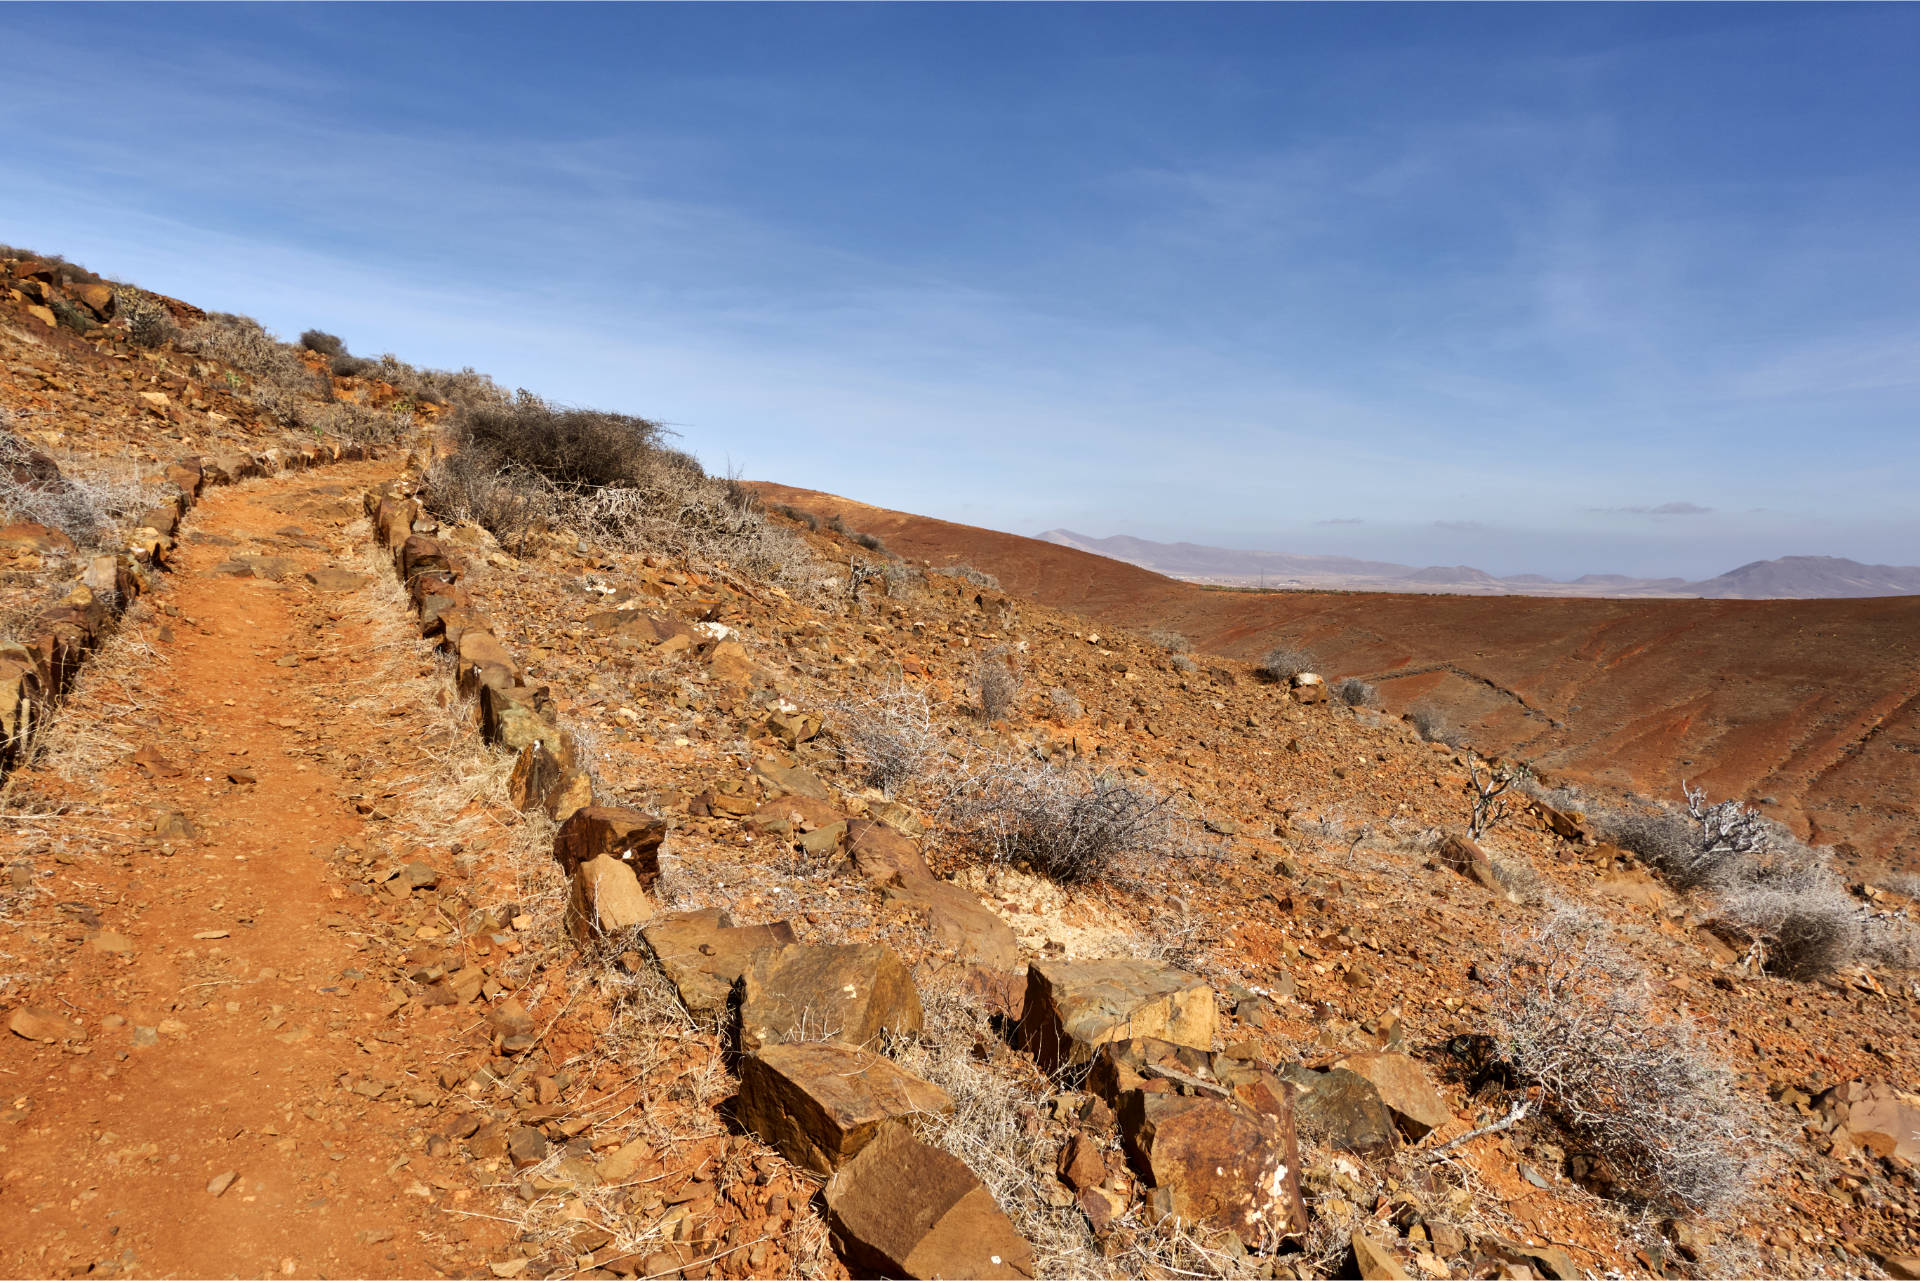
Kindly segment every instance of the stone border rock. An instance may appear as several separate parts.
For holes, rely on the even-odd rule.
[[[87,658],[107,637],[129,604],[154,586],[154,575],[165,568],[179,525],[206,489],[255,477],[349,461],[363,461],[377,456],[372,446],[303,446],[209,459],[194,455],[166,465],[163,475],[179,489],[175,498],[145,512],[143,525],[130,532],[125,550],[93,556],[79,581],[61,602],[43,611],[27,629],[24,641],[0,644],[0,780],[27,759],[36,738],[67,693]]]

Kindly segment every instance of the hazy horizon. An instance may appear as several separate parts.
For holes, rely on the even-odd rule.
[[[1920,265],[1909,122],[1920,116],[1920,11],[1901,6],[835,7],[100,6],[10,6],[10,181],[0,193],[0,238],[295,334],[311,325],[421,364],[476,367],[554,398],[661,417],[711,466],[1002,530],[1114,528],[1144,538],[1573,577],[1589,571],[1697,579],[1783,554],[1920,564]]]

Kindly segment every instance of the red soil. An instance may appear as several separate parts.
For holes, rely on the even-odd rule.
[[[1330,677],[1358,675],[1376,683],[1389,707],[1431,706],[1485,750],[1525,757],[1556,780],[1630,788],[1655,797],[1677,798],[1683,778],[1717,797],[1740,796],[1859,865],[1920,868],[1920,597],[1812,601],[1616,600],[1211,590],[1173,580],[1132,565],[1020,536],[878,508],[836,496],[764,482],[755,487],[767,500],[846,520],[849,528],[878,536],[896,553],[937,565],[969,564],[998,578],[1006,590],[1119,627],[1173,627],[1206,651],[1247,658],[1284,639],[1313,651]]]

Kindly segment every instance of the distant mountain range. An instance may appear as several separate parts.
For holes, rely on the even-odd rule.
[[[1868,565],[1842,557],[1794,556],[1750,563],[1718,576],[1693,583],[1678,577],[1651,579],[1614,574],[1587,574],[1562,582],[1535,573],[1498,577],[1469,566],[1419,567],[1333,555],[1300,555],[1219,548],[1186,542],[1163,543],[1122,535],[1100,539],[1058,528],[1038,535],[1041,540],[1126,562],[1181,580],[1244,587],[1462,594],[1604,597],[1690,597],[1760,599],[1812,599],[1920,595],[1920,566]]]

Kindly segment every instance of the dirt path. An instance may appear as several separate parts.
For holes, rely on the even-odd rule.
[[[101,662],[118,682],[113,714],[75,705],[61,714],[82,721],[16,789],[15,806],[40,812],[6,837],[14,897],[0,932],[1,1001],[14,1025],[0,1045],[0,1267],[7,1275],[384,1276],[484,1270],[484,1240],[461,1243],[473,1218],[443,1213],[438,1202],[467,1200],[424,1156],[430,1063],[447,1049],[445,1020],[392,1018],[401,997],[370,938],[397,893],[365,874],[368,853],[387,855],[368,786],[410,734],[406,723],[347,706],[384,679],[366,631],[367,587],[320,572],[354,565],[364,545],[347,532],[359,514],[358,493],[385,468],[362,463],[211,492],[194,513],[167,584],[128,619],[129,634]],[[253,576],[235,576],[235,557],[260,556]]]

